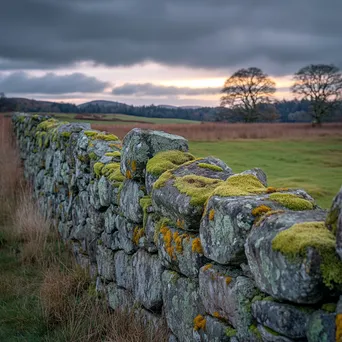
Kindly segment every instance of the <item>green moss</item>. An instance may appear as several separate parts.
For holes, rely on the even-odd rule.
[[[291,210],[301,211],[304,210],[311,210],[314,208],[313,203],[300,197],[293,194],[279,193],[273,193],[268,197],[272,200],[277,202],[287,208]]]
[[[108,134],[100,133],[96,131],[84,131],[84,134],[92,140],[97,140],[114,141],[118,141],[119,139],[118,137],[112,134]]]
[[[324,222],[305,222],[293,225],[292,227],[286,230],[279,232],[273,240],[272,245],[273,250],[279,251],[288,257],[294,259],[298,257],[305,257],[309,247],[314,248],[320,255],[322,259],[320,267],[324,283],[327,287],[332,288],[334,283],[337,284],[342,284],[342,263],[335,251],[336,245],[336,240],[332,232],[329,231],[325,226]]]
[[[249,330],[254,336],[255,337],[259,340],[262,341],[262,337],[260,331],[258,330],[256,325],[254,324],[253,324],[249,326]]]
[[[216,165],[205,163],[200,163],[199,162],[198,167],[203,168],[204,168],[214,171],[218,172],[222,172],[223,170],[222,168]]]
[[[330,210],[327,215],[326,220],[326,224],[328,228],[332,231],[334,235],[336,235],[337,227],[337,222],[339,214],[339,209],[337,208],[333,209],[330,209]]]
[[[124,176],[121,174],[120,169],[120,163],[108,163],[110,164],[106,164],[101,170],[101,174],[105,176],[111,183],[123,182],[124,180]]]
[[[190,203],[197,206],[203,205],[212,193],[223,181],[218,179],[214,179],[201,176],[193,175],[188,175],[181,177],[176,177],[175,180],[174,185],[181,193],[185,194],[191,198]]]
[[[98,157],[94,152],[90,152],[89,154],[89,158],[92,160],[97,160],[98,158]]]
[[[68,139],[69,137],[70,139],[71,133],[72,132],[63,132],[62,131],[61,136]]]
[[[101,175],[101,170],[103,169],[104,165],[103,163],[98,162],[96,163],[95,163],[93,168],[94,170],[95,175],[99,178]]]
[[[115,152],[109,152],[105,153],[105,156],[112,157],[120,157],[121,155],[122,154],[118,151],[113,151]]]
[[[321,310],[324,310],[330,313],[334,313],[336,310],[337,304],[335,303],[326,303],[324,304],[323,304],[321,308],[323,309]]]
[[[77,159],[83,163],[88,163],[88,157],[85,155],[79,155],[78,154]]]
[[[226,328],[225,332],[226,336],[231,337],[232,337],[236,336],[237,332],[236,329],[232,328],[233,327],[229,327],[227,328]]]
[[[50,119],[43,121],[39,124],[38,123],[37,129],[39,130],[46,131],[56,127],[60,125],[61,124],[58,120],[54,119]]]
[[[264,329],[269,333],[274,336],[280,336],[282,335],[277,332],[273,330],[266,326],[264,326]]]
[[[44,131],[39,131],[41,132],[37,132],[36,135],[37,142],[39,147],[42,148],[44,144],[44,147],[46,143],[45,140],[48,140],[47,135],[48,134]]]
[[[263,193],[266,191],[266,187],[253,175],[248,174],[246,175],[235,175],[230,177],[218,187],[217,187],[213,193],[213,195],[225,197],[234,196],[242,196],[253,195]]]
[[[167,181],[170,179],[174,178],[173,174],[169,171],[167,171],[163,173],[154,184],[153,187],[155,189],[159,189],[164,186],[165,186]]]
[[[147,227],[146,226],[148,216],[147,209],[152,205],[152,201],[150,196],[144,196],[144,197],[140,199],[139,203],[143,210],[143,228]]]
[[[187,162],[194,160],[196,158],[192,154],[180,151],[174,150],[169,151],[165,151],[157,153],[154,157],[149,160],[146,167],[148,173],[153,175],[158,176],[165,172],[165,171],[173,169]]]

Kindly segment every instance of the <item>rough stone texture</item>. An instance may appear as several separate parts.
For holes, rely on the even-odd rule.
[[[205,263],[209,262],[208,259],[203,256],[203,253],[195,248],[195,240],[199,240],[198,236],[193,234],[189,234],[180,229],[176,229],[171,227],[167,227],[167,232],[159,234],[158,248],[160,257],[164,266],[168,268],[176,271],[188,277],[194,278],[198,277],[199,270]],[[171,237],[171,241],[168,240],[168,236]]]
[[[194,324],[193,321],[196,316],[200,314],[204,315],[204,311],[198,292],[198,287],[195,282],[187,278],[179,276],[176,272],[164,271],[162,275],[162,282],[163,298],[167,323],[170,329],[180,342],[193,342],[193,328]]]
[[[121,172],[124,176],[129,171],[133,179],[144,179],[146,166],[149,159],[159,152],[169,150],[179,150],[184,152],[188,152],[188,144],[186,139],[177,135],[173,135],[160,131],[145,130],[137,128],[135,128],[126,135],[123,141],[121,165]]]
[[[247,174],[253,175],[257,178],[258,178],[261,183],[266,187],[267,187],[267,176],[265,172],[262,169],[258,168],[252,168],[254,169],[247,170],[240,173],[242,175],[249,175]]]
[[[120,208],[125,217],[129,220],[136,223],[141,223],[143,218],[143,212],[141,207],[139,201],[144,195],[143,187],[138,183],[132,180],[126,180],[123,185],[123,187],[120,193]]]
[[[140,249],[133,257],[134,292],[134,297],[148,309],[155,309],[159,308],[162,304],[162,291],[161,276],[163,268],[159,259],[156,255],[151,255],[143,250]]]
[[[89,272],[96,284],[96,290],[104,294],[110,307],[115,310],[126,309],[150,331],[163,324],[165,315],[170,332],[170,342],[211,341],[250,342],[271,341],[335,341],[335,314],[331,310],[338,314],[336,323],[340,321],[342,310],[341,300],[335,309],[334,305],[341,294],[339,287],[329,292],[321,283],[320,259],[315,251],[309,249],[306,256],[296,263],[271,250],[272,238],[280,231],[298,222],[324,219],[324,213],[317,211],[303,213],[287,211],[284,215],[276,215],[254,222],[251,212],[255,205],[266,204],[273,209],[282,209],[279,205],[269,201],[266,195],[211,199],[200,224],[205,205],[204,201],[197,205],[190,204],[191,198],[174,187],[174,178],[166,181],[165,186],[152,190],[152,204],[148,209],[144,221],[139,199],[151,191],[157,177],[151,177],[145,172],[147,160],[160,151],[171,150],[188,151],[187,143],[184,138],[153,131],[133,130],[126,136],[123,150],[116,136],[90,129],[90,124],[68,124],[59,122],[47,116],[19,114],[13,115],[13,126],[24,167],[24,174],[32,185],[33,193],[40,211],[58,230],[62,239],[70,245],[78,264]],[[185,164],[171,171],[172,177],[196,175],[224,181],[233,174],[232,170],[220,160],[208,157]],[[341,192],[336,198],[326,221],[327,227],[337,233],[337,251],[341,251]],[[250,169],[242,174],[253,174],[266,186],[268,180],[261,169]],[[303,190],[288,190],[288,192],[313,201]],[[283,299],[282,303],[268,300],[267,293]],[[317,303],[305,306],[305,311],[293,302]],[[243,244],[246,239],[247,261],[243,254]],[[201,192],[208,183],[196,183]],[[124,177],[115,168],[119,164]],[[253,277],[262,292],[256,290]],[[108,167],[102,172],[103,166],[116,162]],[[163,271],[164,266],[174,271]],[[302,335],[306,325],[306,338]]]
[[[179,191],[174,185],[175,179],[174,177],[180,177],[188,175],[192,175],[204,177],[212,179],[225,180],[233,174],[231,169],[226,164],[220,160],[212,157],[206,157],[181,166],[170,171],[173,176],[166,182],[164,186],[159,189],[153,189],[152,194],[152,203],[154,208],[157,213],[174,221],[175,222],[178,220],[182,222],[182,230],[198,231],[200,221],[205,204],[199,205],[191,203],[191,197]],[[218,172],[207,168],[202,168],[197,165],[201,163],[222,167],[223,171]]]
[[[306,327],[310,316],[310,312],[307,308],[297,307],[293,305],[277,302],[270,300],[262,300],[260,301],[255,301],[252,305],[252,313],[254,317],[260,324],[269,328],[280,334],[284,335],[287,337],[295,339],[304,338],[306,334]]]
[[[336,317],[335,313],[327,313],[324,311],[316,311],[311,317],[308,323],[307,328],[307,338],[308,342],[330,342],[335,341],[335,317]]]
[[[200,236],[205,256],[221,264],[239,264],[246,260],[244,245],[248,235],[256,218],[252,213],[253,209],[263,205],[267,206],[274,210],[285,209],[281,205],[267,199],[267,195],[261,196],[227,197],[214,196],[209,199],[205,215],[203,215],[200,226]]]
[[[278,299],[308,304],[318,302],[329,292],[325,285],[324,285],[320,268],[321,259],[316,251],[310,247],[305,258],[301,258],[291,259],[272,249],[272,241],[278,232],[285,230],[297,223],[319,221],[324,221],[325,217],[324,211],[317,210],[315,211],[289,212],[272,215],[265,219],[260,226],[252,230],[245,243],[245,250],[249,265],[257,285],[261,290]]]
[[[193,337],[194,341],[199,342],[230,342],[231,338],[226,335],[226,329],[229,327],[221,321],[208,315],[204,316],[204,317],[206,321],[206,325],[205,330],[201,329],[193,331]]]
[[[237,335],[239,339],[245,340],[249,337],[248,328],[252,323],[251,306],[251,299],[257,294],[257,290],[252,280],[240,275],[242,273],[236,270],[217,266],[209,267],[205,266],[200,269],[199,278],[199,292],[206,312],[214,316],[217,314],[227,320],[233,327],[237,329]]]

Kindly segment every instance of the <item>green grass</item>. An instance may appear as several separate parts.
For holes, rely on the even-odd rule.
[[[104,114],[107,119],[112,119],[125,120],[123,121],[112,121],[112,122],[104,120],[79,120],[74,118],[76,114],[70,113],[71,114],[63,113],[55,113],[54,116],[58,119],[62,120],[66,120],[70,122],[83,122],[95,124],[121,125],[133,124],[135,122],[141,122],[161,124],[174,124],[201,123],[198,121],[186,120],[174,118],[152,118],[136,116],[123,114]],[[81,115],[86,115],[85,113]]]
[[[291,140],[276,140],[272,141],[262,140],[238,140],[223,142],[190,142],[190,152],[197,157],[201,157],[211,155],[221,159],[231,167],[235,173],[254,167],[260,167],[267,173],[269,185],[279,187],[286,187],[301,188],[305,190],[315,198],[318,204],[324,208],[329,208],[333,198],[339,190],[342,184],[342,139],[334,139],[323,138],[312,141],[304,140],[299,141]]]

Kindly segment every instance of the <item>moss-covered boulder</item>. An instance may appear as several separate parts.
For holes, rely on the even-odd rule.
[[[209,198],[205,211],[200,224],[200,236],[205,256],[221,264],[239,264],[246,259],[244,248],[245,241],[252,227],[254,222],[258,222],[267,213],[277,210],[286,210],[286,208],[275,202],[268,199],[268,195],[259,195],[255,196],[237,196],[229,197],[213,196]]]
[[[321,210],[304,211],[279,213],[265,217],[259,226],[253,228],[245,243],[245,251],[251,271],[259,288],[273,297],[282,300],[288,300],[297,303],[309,304],[318,302],[329,293],[330,289],[342,283],[342,264],[335,251],[335,240],[333,234],[324,226],[325,212]]]
[[[200,240],[197,234],[186,233],[185,231],[171,226],[166,223],[162,223],[159,228],[158,247],[159,255],[161,258],[163,265],[168,268],[179,272],[188,277],[197,279],[199,270],[205,263],[209,262],[204,256]]]
[[[196,317],[204,315],[204,310],[198,292],[198,286],[196,282],[185,277],[181,277],[178,273],[170,271],[164,271],[162,275],[162,283],[163,299],[167,323],[173,334],[182,342],[193,342],[193,329],[197,324]]]
[[[299,307],[294,305],[278,302],[267,297],[266,300],[257,300],[252,302],[252,313],[257,322],[263,326],[270,329],[274,332],[273,335],[280,334],[292,339],[298,339],[305,338],[306,334],[306,328],[312,312],[313,311],[306,307]]]
[[[177,150],[187,152],[188,150],[188,144],[185,138],[160,131],[146,130],[138,128],[135,128],[128,133],[124,138],[122,148],[121,171],[123,175],[130,179],[135,179],[139,180],[144,179],[147,161],[159,152],[170,150]]]
[[[245,341],[249,340],[249,336],[248,327],[252,324],[251,305],[251,300],[258,292],[253,281],[246,277],[242,276],[242,272],[236,269],[208,264],[200,269],[199,278],[199,292],[206,312],[215,317],[221,317],[231,324],[237,331],[237,336],[240,340]]]
[[[232,175],[232,171],[225,163],[218,159],[211,157],[188,162],[179,167],[169,171],[164,172],[153,186],[152,197],[152,203],[156,212],[162,216],[170,219],[178,224],[179,228],[195,231],[199,231],[199,224],[203,211],[205,203],[215,189]]]

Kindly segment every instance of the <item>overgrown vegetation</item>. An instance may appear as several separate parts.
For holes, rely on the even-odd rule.
[[[2,134],[0,138],[0,197],[2,205],[0,207],[0,341],[12,342],[19,341],[95,342],[99,341],[118,342],[168,341],[167,331],[163,327],[153,332],[151,327],[145,325],[132,313],[110,310],[104,298],[95,291],[95,285],[88,273],[77,265],[68,247],[59,238],[58,234],[48,219],[44,218],[39,212],[28,185],[24,183],[19,157],[9,133],[11,129],[9,119],[0,116],[0,126]]]

